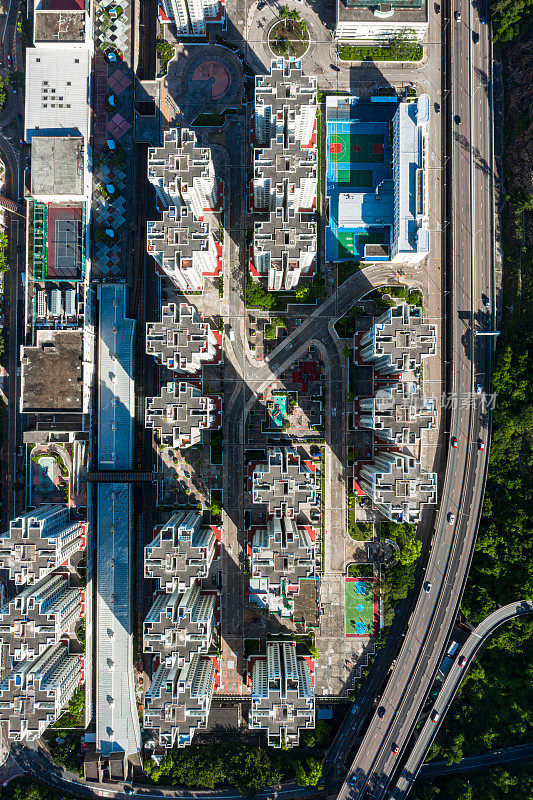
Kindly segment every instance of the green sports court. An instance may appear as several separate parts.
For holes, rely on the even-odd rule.
[[[339,168],[337,174],[337,180],[338,184],[344,184],[352,188],[372,188],[373,184],[373,173],[372,169],[366,170],[349,169]]]
[[[375,133],[335,133],[329,135],[329,159],[331,164],[347,164],[360,163],[367,164],[384,162],[384,145],[385,139],[383,134]]]
[[[338,258],[349,259],[358,258],[358,254],[363,250],[365,245],[370,244],[385,244],[387,241],[387,231],[382,228],[366,228],[368,229],[345,230],[339,228],[337,233],[338,247]]]
[[[379,631],[379,602],[376,595],[374,579],[368,579],[346,578],[346,636],[375,636]]]

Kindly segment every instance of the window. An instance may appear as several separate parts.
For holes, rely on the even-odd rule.
[[[79,59],[77,57],[74,61],[75,63],[79,63]]]
[[[71,82],[69,81],[67,81],[66,85],[69,86],[71,86]]]

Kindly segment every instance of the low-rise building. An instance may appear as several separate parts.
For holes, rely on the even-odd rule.
[[[158,397],[147,398],[145,423],[147,428],[152,428],[156,431],[162,445],[177,448],[186,448],[201,443],[204,430],[220,426],[220,414],[217,409],[215,398],[204,396],[196,386],[182,381],[166,383]]]
[[[252,670],[252,687],[251,708],[249,714],[249,727],[253,730],[264,730],[267,735],[268,745],[276,748],[298,746],[300,731],[315,728],[315,703],[313,683],[309,663],[311,659],[296,655],[295,641],[267,642],[266,657],[254,658]]]
[[[437,324],[425,322],[418,307],[405,304],[399,304],[384,313],[362,337],[360,354],[364,361],[373,362],[379,373],[402,375],[407,372],[418,373],[424,359],[436,354],[437,338]]]
[[[382,452],[376,455],[373,464],[364,464],[361,469],[359,479],[360,486],[371,498],[376,507],[389,519],[398,523],[416,523],[420,521],[422,508],[427,505],[434,505],[437,501],[437,473],[424,471],[419,462],[406,454]]]
[[[216,595],[212,593],[202,592],[200,584],[196,581],[182,593],[178,588],[170,594],[157,594],[153,604],[144,622],[144,651],[158,656],[167,663],[173,663],[176,659],[180,667],[188,663],[195,654],[207,653],[211,643],[215,622]]]
[[[428,156],[427,137],[426,133],[430,114],[430,100],[428,94],[423,94],[413,103],[403,102],[399,104],[393,119],[392,163],[394,186],[394,209],[391,250],[391,260],[398,263],[417,263],[428,255],[430,247],[429,222],[427,203],[427,172]]]
[[[297,451],[291,448],[269,448],[267,454],[268,460],[266,464],[259,463],[253,468],[252,480],[253,504],[268,506],[268,514],[277,518],[284,518],[298,520],[299,517],[317,520],[320,514],[320,492],[319,465],[301,458]]]
[[[149,690],[145,693],[143,723],[145,728],[153,730],[157,741],[163,747],[170,748],[176,745],[180,747],[190,745],[196,730],[206,729],[215,683],[215,670],[213,662],[209,657],[194,655],[190,661],[180,668],[177,661],[170,666],[163,662],[158,667]]]
[[[216,542],[216,535],[213,528],[202,524],[202,515],[194,511],[180,511],[173,515],[165,525],[157,529],[153,541],[144,549],[145,577],[159,581],[159,588],[171,593],[177,590],[183,594],[195,581],[207,578],[215,552]]]
[[[313,529],[305,526],[298,526],[293,518],[279,518],[273,517],[267,521],[266,528],[258,528],[254,530],[251,545],[250,570],[250,600],[261,606],[266,606],[272,613],[277,613],[282,617],[294,617],[294,597],[298,593],[300,580],[314,577],[316,572],[315,538]]]
[[[203,364],[213,360],[216,355],[216,338],[208,323],[204,321],[196,309],[184,302],[177,304],[173,303],[162,306],[161,321],[147,323],[146,342],[147,352],[155,357],[158,362],[169,369],[193,374],[199,371]]]
[[[66,707],[74,693],[83,679],[83,660],[80,655],[70,654],[67,646],[61,642],[48,648],[34,660],[26,659],[17,663],[0,681],[0,722],[6,723],[5,728],[8,740],[13,741],[34,741],[42,736],[45,731],[59,716]]]
[[[385,3],[371,3],[367,0],[335,0],[337,9],[335,35],[337,40],[351,44],[376,45],[387,45],[398,36],[404,36],[410,39],[421,41],[427,32],[428,26],[428,0],[391,0]]]
[[[70,520],[70,512],[67,506],[59,504],[44,504],[19,516],[10,522],[9,531],[0,536],[0,568],[9,570],[9,579],[14,581],[17,585],[33,584],[58,567],[68,564],[71,556],[85,548],[87,528],[87,523],[77,520]]]
[[[379,391],[375,397],[369,398],[362,398],[359,402],[360,413],[359,420],[359,425],[364,428],[373,429],[378,437],[390,441],[399,446],[413,447],[421,441],[422,431],[436,428],[437,421],[437,406],[435,398],[428,398],[423,396],[421,389],[411,382],[405,382]]]

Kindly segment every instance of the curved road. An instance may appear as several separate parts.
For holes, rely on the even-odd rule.
[[[533,761],[533,743],[502,749],[489,751],[476,755],[468,756],[453,764],[448,764],[444,761],[437,761],[426,764],[420,769],[420,777],[427,778],[472,772],[523,761],[524,762]]]
[[[454,658],[454,662],[442,686],[434,705],[434,710],[440,717],[436,724],[428,717],[417,738],[415,744],[403,768],[399,779],[391,796],[396,800],[406,797],[420,769],[435,738],[444,717],[447,713],[465,675],[489,636],[500,626],[506,622],[523,614],[533,613],[533,601],[528,600],[511,603],[498,609],[481,622],[471,634],[462,648]],[[459,660],[464,657],[466,661],[463,667],[459,667]],[[488,758],[489,754],[472,757],[474,759]]]

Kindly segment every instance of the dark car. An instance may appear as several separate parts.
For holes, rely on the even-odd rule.
[[[440,14],[440,9],[441,11],[440,5],[439,3],[435,3],[434,9],[435,7],[435,12],[436,14]]]
[[[22,124],[23,122],[23,118],[21,114],[18,114],[17,117],[17,122],[18,124]]]
[[[456,124],[460,124],[461,123],[461,119],[460,115],[456,114],[454,117],[454,121]]]
[[[440,113],[440,104],[437,102],[435,102],[434,105],[434,109],[436,113]]]
[[[393,743],[391,748],[393,753],[397,754],[399,751],[399,746],[395,743]]]
[[[474,44],[477,44],[479,41],[479,33],[478,33],[475,31],[473,31],[472,34],[472,40]]]
[[[382,706],[380,706],[377,711],[378,716],[379,718],[383,718],[385,714],[385,708]]]
[[[337,72],[340,72],[340,68],[336,65],[332,63],[330,65],[331,69],[332,69]]]

